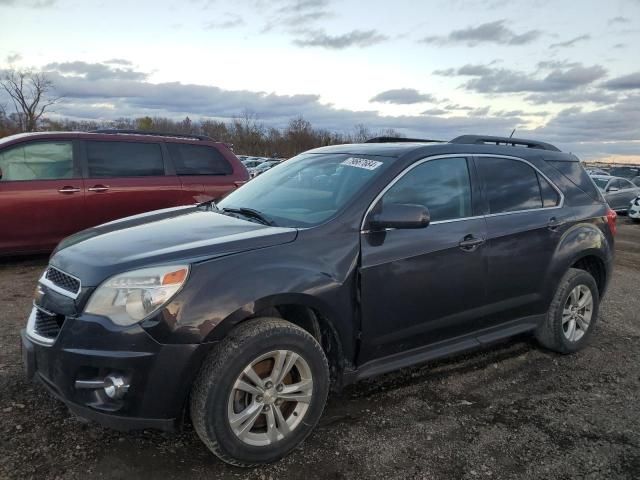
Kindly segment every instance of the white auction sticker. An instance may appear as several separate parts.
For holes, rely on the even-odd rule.
[[[379,161],[356,157],[349,157],[344,161],[340,164],[370,170],[374,170],[378,168],[383,163]]]

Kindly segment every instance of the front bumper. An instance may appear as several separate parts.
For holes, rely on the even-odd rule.
[[[58,336],[51,345],[41,344],[23,329],[21,336],[23,361],[26,375],[41,382],[55,396],[64,402],[72,412],[81,417],[95,421],[108,427],[124,430],[155,428],[163,430],[173,430],[180,421],[192,382],[210,345],[172,344],[160,344],[138,325],[118,329],[103,317],[83,316],[79,318],[66,318]],[[109,398],[102,388],[76,388],[76,380],[101,380],[111,373],[125,377],[130,386],[122,398],[117,400]]]

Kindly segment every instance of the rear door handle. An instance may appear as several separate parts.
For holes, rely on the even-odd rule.
[[[109,186],[101,185],[96,185],[87,189],[89,190],[87,191],[96,192],[105,192],[105,191],[109,190]]]
[[[485,240],[482,238],[476,237],[470,234],[464,237],[458,244],[461,249],[465,251],[473,251],[477,249],[481,245],[485,243]]]
[[[561,220],[559,220],[555,217],[551,217],[547,225],[548,229],[552,231],[555,231],[560,227],[566,223],[565,221]]]
[[[65,186],[58,190],[58,192],[64,194],[68,194],[77,193],[81,191],[81,189],[76,187],[69,186]]]

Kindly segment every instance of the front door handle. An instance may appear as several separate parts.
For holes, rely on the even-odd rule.
[[[81,191],[81,189],[76,187],[68,186],[64,186],[58,190],[58,192],[64,194],[68,194],[77,193]]]
[[[485,243],[485,239],[477,237],[471,234],[464,237],[458,244],[461,249],[465,251],[470,251],[468,252],[474,251],[481,245]]]
[[[548,229],[552,231],[557,231],[559,227],[560,227],[566,223],[565,221],[557,219],[556,217],[551,217],[547,225]]]
[[[87,191],[96,192],[104,192],[109,190],[109,186],[101,185],[96,185],[87,189],[89,190]]]

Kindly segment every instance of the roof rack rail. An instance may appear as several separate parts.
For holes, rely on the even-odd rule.
[[[386,143],[405,142],[428,143],[446,143],[446,141],[429,139],[420,139],[400,137],[380,136],[381,137],[376,137],[366,140],[365,143]]]
[[[484,144],[512,146],[520,146],[530,148],[554,151],[562,151],[554,145],[548,143],[537,141],[517,138],[493,136],[473,135],[462,135],[451,140],[450,143],[461,144]]]
[[[188,134],[165,132],[146,131],[130,129],[99,129],[90,131],[87,133],[108,134],[119,134],[142,135],[155,136],[179,138],[196,139],[202,141],[217,141],[212,138],[204,135]]]

